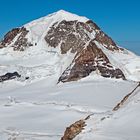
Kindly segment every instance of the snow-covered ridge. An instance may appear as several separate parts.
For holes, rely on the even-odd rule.
[[[35,42],[40,41],[38,40],[42,38],[41,37],[43,34],[44,32],[44,36],[45,36],[50,26],[51,27],[54,23],[58,22],[58,23],[62,21],[62,20],[71,21],[78,20],[76,21],[85,22],[89,20],[89,19],[85,17],[79,16],[75,14],[73,14],[69,12],[63,10],[59,10],[61,11],[58,11],[54,13],[50,14],[46,16],[33,21],[24,25],[24,27],[28,29],[30,32],[29,38],[33,41]]]
[[[76,20],[80,21],[81,22],[85,22],[89,20],[88,18],[81,16],[79,16],[75,14],[73,14],[69,12],[63,10],[59,10],[59,11],[53,13],[38,19],[24,25],[25,27],[30,26],[32,26],[37,23],[39,24],[40,23],[41,25],[41,21],[43,23],[44,22],[48,22],[48,20],[52,20],[51,21],[55,20],[55,22],[58,21],[59,22],[63,20],[71,21]]]

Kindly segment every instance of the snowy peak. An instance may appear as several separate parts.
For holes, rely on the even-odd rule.
[[[48,17],[52,17],[58,20],[59,18],[59,21],[64,20],[70,21],[75,20],[82,21],[80,22],[85,22],[90,19],[87,18],[82,16],[79,16],[75,14],[68,12],[64,10],[60,10],[56,12],[47,16]]]
[[[69,12],[63,10],[59,10],[59,11],[53,13],[38,19],[24,25],[25,27],[29,27],[34,26],[37,24],[40,24],[40,26],[46,23],[47,26],[49,22],[50,26],[52,24],[55,22],[59,22],[63,20],[71,21],[76,20],[83,22],[85,22],[89,20],[88,18],[76,15],[77,14],[73,14]]]
[[[63,10],[61,10],[59,11],[44,17],[38,19],[24,25],[22,26],[24,27],[15,28],[8,32],[4,37],[4,38],[0,44],[0,48],[8,47],[9,46],[14,48],[12,49],[18,51],[23,51],[31,46],[36,46],[40,40],[43,40],[45,35],[46,35],[49,29],[50,28],[51,28],[53,24],[58,23],[62,21],[74,21],[84,22],[88,21],[88,19],[84,17],[81,17],[77,15],[67,12]],[[22,33],[23,32],[25,33]],[[22,45],[23,44],[25,45]]]
[[[22,27],[16,28],[8,32],[4,37],[4,38],[0,44],[1,44],[0,48],[9,47],[13,47],[13,50],[18,51],[23,51],[31,46],[36,46],[40,41],[44,41],[45,38],[46,42],[49,46],[56,47],[56,43],[58,45],[58,37],[59,37],[61,41],[62,43],[64,38],[62,34],[62,32],[67,32],[63,34],[70,36],[69,40],[70,39],[74,39],[74,36],[80,36],[81,40],[86,40],[88,41],[96,38],[96,40],[102,44],[106,44],[103,46],[109,49],[119,50],[119,49],[113,40],[110,38],[103,32],[100,29],[94,22],[84,17],[79,16],[65,11],[64,10],[60,10],[60,11],[54,13],[39,19],[33,21],[29,23],[28,23]],[[51,33],[53,37],[54,36],[55,36],[54,39],[48,37]],[[56,36],[57,35],[54,34],[59,34],[56,32],[58,32],[62,35]],[[56,42],[52,44],[49,42]],[[84,45],[86,43],[88,43],[84,41]]]
[[[90,76],[91,73],[104,77],[108,78],[127,79],[126,76],[130,75],[130,72],[124,66],[124,62],[128,65],[128,59],[131,57],[135,57],[134,55],[132,56],[128,51],[124,49],[119,47],[112,39],[99,28],[97,24],[87,18],[83,17],[62,10],[28,23],[22,27],[16,28],[10,31],[5,35],[3,40],[0,43],[0,47],[5,54],[15,53],[18,52],[26,56],[27,53],[29,53],[28,59],[35,58],[41,58],[45,60],[48,58],[50,62],[46,61],[42,63],[51,72],[54,71],[52,75],[57,74],[57,82],[66,82],[71,81],[78,80],[85,77]],[[139,68],[138,66],[137,70],[138,72]],[[31,75],[35,75],[32,72]],[[130,76],[132,80],[133,76]],[[50,75],[49,73],[45,75]],[[14,60],[16,56],[15,54]],[[36,62],[30,61],[34,63]],[[122,62],[121,57],[123,60]]]

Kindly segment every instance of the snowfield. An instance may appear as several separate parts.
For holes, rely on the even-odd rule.
[[[111,111],[107,113],[96,114],[92,115],[88,121],[86,121],[87,126],[86,127],[84,131],[73,140],[92,140],[93,137],[93,139],[102,140],[139,140],[140,138],[140,118],[139,120],[140,114],[139,110],[140,104],[140,88],[138,88],[133,95],[129,98],[121,109],[116,112],[113,112]]]
[[[99,115],[104,116],[104,113],[108,115],[114,106],[128,93],[136,86],[136,83],[128,82],[124,81],[108,80],[103,78],[96,80],[85,80],[77,82],[73,82],[69,83],[50,86],[46,86],[48,82],[47,79],[40,81],[27,85],[23,85],[19,82],[11,81],[5,83],[1,83],[0,100],[0,139],[5,140],[14,140],[15,137],[18,140],[55,140],[60,139],[64,132],[65,128],[77,120],[84,118],[93,113]],[[91,119],[90,126],[93,123],[93,128],[97,129],[97,133],[98,135],[98,130],[103,131],[107,138],[110,133],[110,130],[113,131],[116,135],[124,129],[121,125],[123,120],[126,125],[126,128],[131,129],[132,125],[127,123],[131,120],[130,123],[139,128],[139,123],[136,122],[139,120],[139,115],[137,108],[134,111],[129,104],[128,109],[119,113],[119,116],[117,113],[112,116],[105,123],[101,124],[106,126],[99,126],[94,124],[94,116],[92,121]],[[136,123],[132,122],[131,118],[136,116],[132,114],[129,116],[129,110],[131,113],[131,109],[133,114],[137,110],[137,119],[135,119]],[[112,127],[113,125],[114,129],[106,129],[107,133],[102,130],[106,127]],[[117,131],[118,127],[122,128],[118,133]],[[93,129],[93,139],[95,133]],[[123,112],[125,115],[124,117]],[[111,134],[113,135],[112,131]]]

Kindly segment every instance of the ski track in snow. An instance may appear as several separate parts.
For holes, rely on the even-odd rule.
[[[101,93],[105,93],[102,91],[100,91],[100,88],[95,88],[96,86],[97,85],[102,87],[105,82],[103,81],[98,81],[98,85],[96,80],[93,84],[90,80],[89,82],[81,82],[73,84],[74,83],[67,84],[64,86],[62,85],[58,86],[54,91],[53,88],[55,87],[52,87],[48,94],[41,94],[48,100],[44,101],[42,97],[38,100],[36,98],[33,100],[27,99],[40,94],[38,93],[29,93],[28,98],[22,99],[19,98],[19,94],[24,97],[25,96],[27,91],[33,90],[40,88],[36,86],[36,82],[30,85],[29,84],[27,90],[24,86],[22,87],[13,89],[13,91],[9,92],[6,91],[0,95],[0,112],[5,113],[6,117],[9,115],[7,113],[13,113],[11,114],[10,114],[12,118],[8,118],[7,117],[6,121],[13,120],[11,119],[14,118],[15,123],[16,121],[16,116],[19,122],[20,120],[20,115],[27,115],[27,117],[31,110],[36,117],[37,113],[34,111],[39,111],[39,113],[43,113],[44,109],[50,111],[50,108],[55,114],[53,115],[55,115],[60,112],[60,114],[63,112],[70,115],[67,119],[65,115],[61,118],[68,120],[68,124],[62,121],[61,119],[60,124],[63,122],[64,124],[62,131],[52,131],[48,132],[49,128],[45,132],[40,129],[34,131],[34,129],[30,131],[26,130],[27,125],[23,130],[21,126],[21,128],[17,125],[13,123],[9,124],[5,122],[6,126],[1,128],[0,131],[0,139],[5,140],[56,140],[60,139],[64,132],[65,128],[71,124],[72,123],[89,115],[91,115],[91,118],[94,118],[92,123],[94,124],[95,128],[91,129],[91,128],[86,130],[86,132],[93,132],[96,130],[97,134],[99,132],[100,128],[101,119],[106,119],[111,117],[112,116],[112,112],[107,109],[109,107],[106,107],[106,110],[100,111],[103,109],[97,109],[93,107],[88,105],[83,104],[79,103],[87,99],[84,98],[85,92],[81,88],[85,89],[84,85],[85,86],[89,88],[86,89],[89,89],[87,96],[91,94],[93,89],[99,90]],[[78,98],[82,101],[77,103],[70,99],[68,100],[61,99],[64,95],[69,96],[73,96],[73,91],[80,92],[81,93],[77,94],[75,94],[75,98]],[[109,83],[105,84],[107,85],[102,88],[110,87],[110,85],[116,87],[117,85],[123,87],[125,86],[121,85],[126,83],[124,82],[120,83],[115,81],[108,81]],[[51,100],[47,97],[52,97],[50,96],[56,97],[54,96],[59,96],[61,100]],[[61,129],[57,125],[53,124],[55,128],[53,129]],[[73,117],[72,121],[69,121],[69,117]],[[5,121],[5,118],[3,114],[2,120]],[[45,122],[45,117],[47,117],[46,113],[44,117],[43,118]],[[84,97],[80,99],[78,95],[82,96]],[[94,99],[94,94],[90,97]],[[125,85],[131,85],[129,82]],[[36,121],[40,118],[38,118],[34,120]],[[49,127],[51,127],[51,124],[49,124]],[[106,106],[111,106],[109,105],[106,104]],[[105,104],[101,104],[104,106],[105,106]],[[29,116],[29,120],[30,118],[32,116]],[[43,87],[43,91],[45,91],[44,89]],[[109,93],[110,89],[108,89]],[[63,96],[63,92],[65,93]],[[66,92],[70,92],[69,94]],[[121,98],[124,96],[120,94],[122,96]],[[97,94],[95,94],[96,96],[97,97]],[[47,87],[44,88],[47,89]],[[139,101],[138,98],[137,101]]]
[[[15,106],[18,107],[22,106],[26,107],[31,106],[37,107],[35,106],[48,106],[46,105],[58,106],[60,110],[60,108],[61,106],[61,109],[68,110],[77,111],[75,112],[90,114],[95,113],[95,110],[86,106],[81,106],[77,104],[62,102],[53,101],[43,102],[21,102],[17,100],[19,99],[12,98],[8,101],[7,102],[7,103],[0,104],[0,106],[11,107]]]
[[[1,134],[7,135],[8,139],[6,140],[43,140],[48,139],[46,140],[50,139],[50,140],[54,138],[57,139],[58,139],[63,135],[59,134],[44,133],[37,132],[39,133],[35,132],[30,133],[28,132],[21,132],[20,130],[20,132],[17,130],[13,130],[16,128],[6,128],[8,129],[4,130],[1,132],[0,133]]]
[[[10,96],[6,99],[7,98],[0,98],[0,109],[1,107],[10,108],[15,107],[17,108],[24,107],[25,109],[31,106],[35,108],[38,107],[43,107],[41,106],[47,107],[47,105],[51,105],[53,109],[53,107],[58,107],[57,110],[62,110],[76,112],[81,114],[81,113],[86,115],[95,113],[95,110],[86,106],[81,106],[77,104],[65,102],[61,101],[61,102],[54,101],[42,102],[32,102],[20,101],[16,98]],[[16,128],[13,128],[11,125],[9,128],[5,128],[5,130],[1,131],[0,132],[0,137],[5,134],[6,140],[47,140],[53,140],[60,139],[63,134],[62,133],[60,134],[45,133],[39,132],[25,132],[16,130]]]

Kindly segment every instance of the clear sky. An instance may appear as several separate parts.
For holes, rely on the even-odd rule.
[[[91,19],[95,22],[109,35],[117,42],[121,45],[132,50],[138,54],[140,54],[140,0],[1,0],[0,3],[0,18],[1,16],[0,25],[0,38],[9,30],[15,27],[21,26],[22,25],[28,22],[38,18],[62,9],[76,14],[85,16]]]

